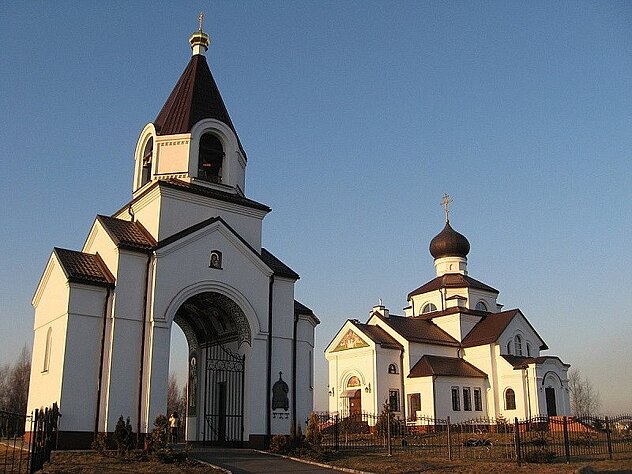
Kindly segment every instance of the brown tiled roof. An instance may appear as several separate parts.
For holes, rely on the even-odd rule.
[[[119,248],[144,252],[151,252],[156,245],[156,241],[142,225],[138,222],[134,222],[107,216],[97,215],[97,219],[103,226],[107,232]]]
[[[434,311],[426,313],[420,314],[414,318],[426,319],[430,319],[429,320],[444,316],[458,313],[479,316],[485,316],[488,312],[476,310],[464,307],[459,306],[455,306],[442,310]]]
[[[471,364],[462,359],[449,357],[440,356],[424,355],[414,366],[409,373],[408,378],[432,376],[446,376],[469,377],[474,377],[487,378],[487,374],[482,371]]]
[[[215,81],[208,66],[206,59],[203,55],[193,55],[190,61],[154,122],[158,135],[169,135],[189,132],[196,123],[204,119],[215,119],[229,126],[237,138],[241,152],[246,159],[246,156]]]
[[[294,299],[294,311],[296,315],[300,314],[312,316],[319,324],[321,322],[320,321],[316,316],[312,310],[298,301]]]
[[[114,213],[116,215],[128,209],[130,205],[141,199],[156,187],[160,187],[174,189],[226,202],[233,203],[247,207],[264,211],[269,213],[272,209],[265,205],[237,194],[222,191],[204,186],[191,183],[175,179],[168,179],[166,180],[156,180],[131,201]]]
[[[519,313],[519,309],[512,309],[506,311],[495,313],[487,313],[474,327],[467,335],[462,342],[463,347],[471,347],[488,344],[496,342],[511,320]],[[530,323],[524,318],[529,326],[542,342],[540,349],[545,351],[548,347]]]
[[[518,369],[526,368],[529,364],[541,364],[549,360],[556,360],[565,366],[570,367],[570,365],[563,363],[559,357],[555,356],[549,356],[529,357],[509,355],[502,355],[503,358],[517,370]]]
[[[463,347],[470,347],[494,343],[498,339],[509,323],[519,311],[518,308],[506,311],[487,314],[482,320],[478,322],[462,341]]]
[[[382,317],[379,313],[375,313],[383,321],[408,341],[434,344],[454,346],[460,346],[459,342],[444,331],[431,321],[426,319],[414,317],[404,317],[391,315],[387,318]]]
[[[272,269],[275,275],[277,275],[297,280],[300,278],[299,275],[277,258],[265,248],[261,248],[261,258],[266,265]]]
[[[370,338],[374,343],[378,344],[382,347],[387,348],[398,349],[402,349],[403,347],[398,341],[391,336],[382,328],[378,326],[374,325],[365,324],[353,321],[352,321],[354,325]]]
[[[499,291],[471,277],[457,273],[447,273],[438,277],[437,277],[409,293],[408,297],[435,291],[441,288],[469,288],[478,289],[491,292],[498,294]]]
[[[53,252],[56,256],[69,282],[86,284],[100,286],[113,287],[115,280],[98,254],[91,254],[60,248],[54,248]]]

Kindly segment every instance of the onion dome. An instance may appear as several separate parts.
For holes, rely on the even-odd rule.
[[[447,257],[459,257],[466,258],[466,257],[470,250],[470,244],[466,237],[454,230],[450,225],[449,220],[446,220],[446,223],[442,231],[431,240],[429,248],[431,255],[436,259]]]

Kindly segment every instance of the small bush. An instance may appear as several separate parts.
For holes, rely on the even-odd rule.
[[[100,454],[104,454],[107,448],[107,433],[98,433],[96,437],[93,441],[91,445],[92,449],[96,451],[96,452]]]
[[[539,449],[537,450],[531,451],[526,454],[524,458],[525,461],[531,463],[551,463],[556,456],[555,452],[549,450],[543,449]]]
[[[114,438],[117,448],[118,456],[124,456],[135,447],[135,440],[129,417],[124,422],[123,416],[120,416],[117,422],[114,433]]]
[[[322,439],[322,435],[319,428],[319,424],[318,415],[314,412],[312,412],[309,419],[306,430],[306,441],[313,447],[321,445]]]
[[[281,434],[277,434],[271,439],[270,446],[270,451],[274,453],[281,454],[287,454],[290,449],[290,444],[287,436]]]

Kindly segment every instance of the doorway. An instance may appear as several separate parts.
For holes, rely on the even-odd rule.
[[[557,416],[556,402],[555,389],[552,387],[545,387],[545,394],[546,398],[547,412],[548,416]]]

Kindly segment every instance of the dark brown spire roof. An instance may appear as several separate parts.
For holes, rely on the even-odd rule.
[[[215,119],[227,125],[236,134],[240,149],[245,159],[246,156],[235,129],[208,65],[205,56],[199,54],[193,56],[154,122],[158,135],[169,135],[189,132],[196,123],[204,119]]]
[[[470,246],[469,242],[465,236],[455,231],[450,225],[449,221],[446,221],[445,225],[442,231],[432,239],[429,248],[431,255],[436,259],[446,257],[459,257],[466,258],[466,257],[470,250]]]
[[[432,376],[446,376],[469,377],[474,377],[487,378],[487,374],[471,364],[462,359],[449,357],[439,356],[423,355],[411,370],[408,378]]]
[[[466,275],[455,273],[448,273],[437,277],[409,293],[408,297],[435,291],[441,288],[469,288],[478,289],[491,292],[498,294],[500,292],[494,288]]]

